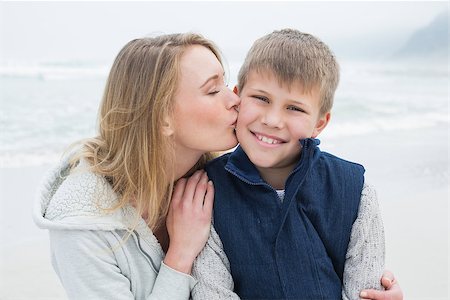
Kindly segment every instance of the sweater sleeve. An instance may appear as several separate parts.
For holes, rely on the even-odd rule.
[[[347,251],[344,269],[342,297],[345,300],[356,299],[360,299],[359,294],[363,289],[374,289],[383,290],[380,281],[384,269],[385,255],[385,249],[384,230],[375,190],[369,185],[365,183],[362,191],[358,214],[352,228],[350,240]]]
[[[195,261],[193,267],[193,276],[199,281],[192,291],[192,300],[205,299],[203,300],[218,299],[224,300],[229,299],[240,299],[237,294],[233,292],[234,286],[233,280],[231,275],[230,264],[226,255],[223,249],[223,246],[219,236],[212,225],[210,235],[210,236],[205,246]]]
[[[150,297],[148,300],[158,300],[165,299],[169,300],[178,299],[189,299],[190,294],[192,290],[197,283],[197,281],[191,276],[173,269],[166,265],[162,261],[160,270]]]
[[[96,231],[78,230],[50,230],[51,256],[53,266],[64,288],[69,299],[134,299],[131,289],[130,282],[121,272],[116,262],[113,251],[109,250],[109,246],[106,240]]]
[[[86,230],[50,230],[51,256],[53,266],[66,292],[69,299],[103,299],[134,300],[135,296],[132,291],[130,279],[124,274],[130,274],[131,270],[122,270],[119,266],[113,249],[118,245],[112,247],[102,232]],[[147,295],[147,299],[177,299],[184,300],[189,299],[190,292],[197,281],[191,276],[172,269],[162,263],[161,267],[154,282],[149,282],[153,287],[151,294]]]

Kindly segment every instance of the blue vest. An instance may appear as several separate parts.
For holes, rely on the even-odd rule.
[[[215,191],[214,214],[214,226],[220,237],[229,260],[237,294],[244,299],[341,299],[342,280],[346,253],[353,223],[357,217],[360,199],[364,181],[364,169],[361,165],[349,162],[319,150],[317,139],[306,139],[301,141],[302,151],[300,160],[286,181],[284,202],[281,202],[275,190],[262,179],[258,171],[239,146],[232,154],[223,155],[209,163],[206,168],[209,177],[214,183]]]

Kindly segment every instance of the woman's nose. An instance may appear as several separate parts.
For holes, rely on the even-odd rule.
[[[241,101],[239,96],[237,95],[227,88],[228,90],[227,108],[227,109],[231,109],[236,107],[239,106]]]

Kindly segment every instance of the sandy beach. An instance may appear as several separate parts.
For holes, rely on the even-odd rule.
[[[448,129],[446,124],[440,127],[428,128],[412,131],[394,131],[336,139],[323,136],[321,148],[347,159],[363,163],[367,169],[366,178],[377,190],[386,231],[386,267],[394,272],[402,286],[406,299],[448,299],[449,278],[448,273],[448,241],[449,237],[448,208],[449,185]],[[51,266],[47,233],[35,227],[31,218],[31,209],[37,187],[49,165],[35,167],[0,169],[1,229],[1,261],[0,300],[37,299],[66,299],[64,292],[58,279]]]
[[[34,225],[31,212],[33,203],[36,196],[38,187],[44,175],[51,165],[33,167],[0,169],[0,231],[1,240],[0,245],[1,260],[0,275],[0,300],[22,300],[35,299],[39,300],[50,299],[66,299],[64,291],[58,279],[51,266],[48,234]]]

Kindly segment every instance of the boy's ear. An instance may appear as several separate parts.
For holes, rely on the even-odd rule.
[[[329,122],[331,117],[331,113],[329,112],[328,112],[319,118],[317,122],[313,133],[312,138],[316,138],[327,125]]]
[[[233,89],[233,92],[237,95],[239,96],[238,86],[237,88],[236,84]]]
[[[163,135],[168,136],[168,137],[173,135],[174,134],[174,130],[172,124],[172,120],[168,116],[164,118],[163,126],[162,127],[162,131]]]

